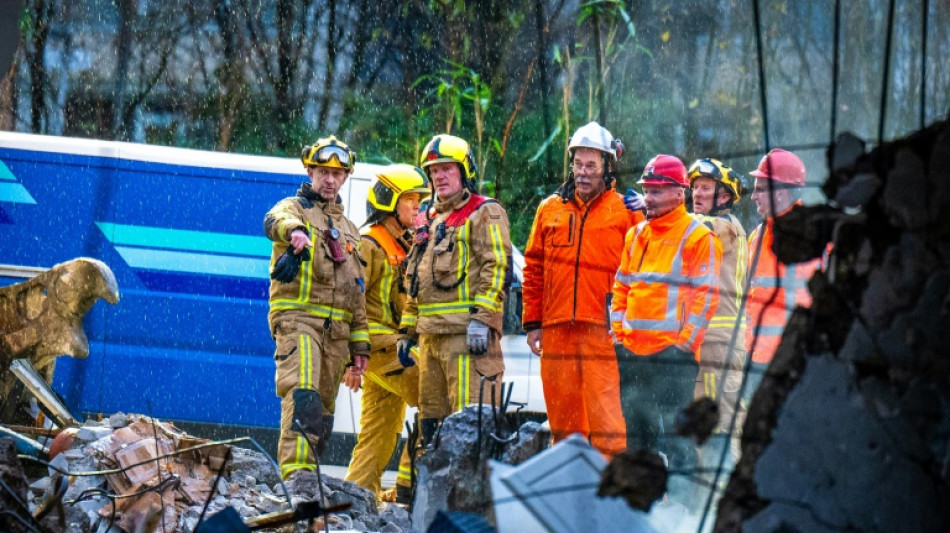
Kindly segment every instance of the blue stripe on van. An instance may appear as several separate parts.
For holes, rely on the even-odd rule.
[[[131,268],[143,269],[250,278],[269,279],[269,259],[218,255],[130,247],[124,246],[115,246],[116,250]]]
[[[160,248],[241,255],[270,258],[272,243],[265,237],[152,227],[130,225],[107,222],[96,222],[96,224],[110,242],[117,245],[126,245],[151,248]]]
[[[9,181],[16,181],[15,177],[6,165],[0,160],[0,180]]]
[[[0,182],[0,201],[13,203],[36,204],[35,200],[26,189],[24,186],[17,183],[4,182]]]
[[[219,297],[259,300],[269,300],[269,282],[255,279],[192,275],[145,270],[135,272],[137,277],[141,280],[148,290],[164,292],[196,294]]]

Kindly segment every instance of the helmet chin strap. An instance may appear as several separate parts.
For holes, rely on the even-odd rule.
[[[723,185],[717,181],[713,197],[713,204],[710,210],[709,215],[717,215],[727,210],[731,207],[731,201],[724,204],[720,204],[719,201],[720,192],[724,189]]]

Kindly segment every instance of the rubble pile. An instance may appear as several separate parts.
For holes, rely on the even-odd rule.
[[[45,502],[54,499],[63,514],[58,522],[46,526],[51,531],[87,532],[100,531],[149,531],[194,531],[207,501],[204,520],[229,507],[247,522],[262,515],[291,510],[288,499],[296,506],[304,502],[320,501],[316,475],[301,476],[282,484],[272,461],[262,453],[235,446],[198,439],[182,432],[173,425],[141,416],[118,414],[100,422],[91,421],[65,432],[71,440],[65,450],[52,458],[46,475],[19,483],[30,486],[24,491],[31,513]],[[346,502],[352,505],[347,511],[329,515],[330,529],[398,533],[409,530],[408,511],[394,505],[378,504],[373,494],[353,484],[323,475],[323,495],[330,505]],[[70,472],[69,485],[60,497],[55,493],[62,472]],[[7,463],[0,465],[0,474],[8,471]],[[293,531],[289,525],[275,531]],[[8,482],[16,486],[17,474]]]
[[[536,422],[526,422],[515,430],[507,428],[503,419],[496,421],[491,406],[469,406],[445,419],[431,444],[416,462],[418,477],[412,509],[413,531],[425,532],[440,510],[459,512],[477,513],[494,525],[494,513],[488,460],[493,458],[510,465],[518,465],[548,448],[551,438],[550,432]]]
[[[939,122],[905,139],[880,145],[868,154],[853,136],[841,136],[829,153],[831,176],[824,187],[831,205],[796,209],[776,222],[775,252],[781,261],[796,262],[819,255],[829,240],[835,249],[826,272],[818,272],[808,284],[815,301],[811,310],[796,309],[789,322],[781,344],[749,408],[742,439],[742,455],[719,506],[715,531],[801,531],[934,532],[950,530],[950,364],[946,332],[950,330],[950,155],[950,122]]]

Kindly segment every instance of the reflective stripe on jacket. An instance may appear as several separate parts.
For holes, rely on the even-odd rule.
[[[749,257],[753,257],[759,244],[757,239],[762,238],[761,249],[751,280],[747,304],[746,349],[752,352],[753,361],[759,363],[767,363],[771,361],[782,337],[786,323],[795,307],[800,306],[807,308],[811,306],[812,298],[807,288],[807,282],[815,272],[822,267],[822,259],[816,259],[806,262],[786,265],[779,262],[773,251],[773,235],[774,218],[768,218],[764,231],[761,223],[749,237]],[[753,350],[754,335],[758,337]]]
[[[710,226],[722,245],[722,261],[718,280],[719,290],[719,302],[716,312],[710,321],[705,337],[705,342],[730,342],[733,330],[737,325],[738,310],[741,309],[748,264],[747,251],[748,242],[745,230],[737,218],[729,213],[717,216],[699,216],[700,220]],[[738,326],[740,330],[737,334],[737,348],[744,344],[745,326],[745,319]]]
[[[435,205],[436,215],[429,223],[429,239],[424,248],[416,243],[409,257],[409,273],[416,278],[418,292],[414,297],[411,293],[399,327],[429,334],[465,333],[471,319],[477,319],[500,332],[502,327],[502,309],[508,286],[511,267],[511,247],[507,214],[504,208],[493,200],[485,201],[457,225],[444,224],[455,211],[464,212],[466,203],[474,197],[469,191],[464,190],[451,199]]]
[[[628,232],[613,289],[611,327],[616,337],[633,353],[641,356],[654,354],[671,346],[678,346],[693,352],[698,361],[699,347],[703,341],[706,328],[718,305],[718,282],[722,253],[721,244],[709,228],[688,213],[681,205],[668,214],[639,224]]]
[[[289,246],[291,233],[298,228],[306,231],[312,240],[311,260],[302,262],[296,278],[291,283],[281,283],[272,279],[270,286],[270,304],[269,321],[272,334],[279,318],[288,314],[301,313],[329,320],[331,337],[337,339],[348,338],[351,344],[364,342],[368,350],[369,339],[364,300],[363,268],[358,255],[359,235],[357,227],[343,215],[343,206],[337,203],[331,204],[323,200],[312,191],[309,183],[305,183],[298,192],[298,196],[281,200],[265,215],[264,228],[266,236],[273,241],[271,267]],[[339,264],[332,260],[326,234],[331,220],[339,235],[338,241],[346,260]]]
[[[625,208],[621,195],[612,190],[608,190],[585,205],[577,197],[564,203],[559,195],[551,195],[539,205],[525,251],[525,263],[523,271],[523,323],[528,330],[569,322],[580,322],[607,325],[606,298],[611,291],[627,231],[644,219],[640,212],[631,212]]]
[[[374,352],[385,348],[395,343],[398,339],[398,328],[406,298],[403,282],[403,266],[409,245],[401,232],[397,222],[391,217],[387,217],[383,223],[374,224],[362,232],[360,252],[364,265],[366,284],[366,311],[372,348]]]

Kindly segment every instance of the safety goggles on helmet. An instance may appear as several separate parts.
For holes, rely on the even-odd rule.
[[[682,187],[682,184],[679,183],[674,179],[664,175],[651,172],[644,172],[641,176],[640,180],[637,181],[637,184],[645,185],[662,186],[666,185]]]
[[[342,168],[346,168],[350,166],[350,152],[338,146],[330,145],[318,149],[312,159],[317,165],[328,165],[335,158]]]
[[[743,185],[736,172],[728,166],[718,160],[709,158],[703,158],[696,161],[690,166],[688,175],[691,186],[697,178],[706,178],[714,180],[719,183],[729,191],[733,201],[737,201],[741,198],[743,191]]]
[[[709,177],[714,179],[721,178],[719,170],[709,159],[700,159],[693,164],[689,170],[689,176],[691,180],[700,177]]]
[[[348,172],[353,172],[356,160],[356,154],[344,143],[340,141],[334,136],[329,137],[320,139],[312,145],[305,146],[301,155],[301,161],[305,167],[312,167],[321,166],[337,168],[341,168]]]

